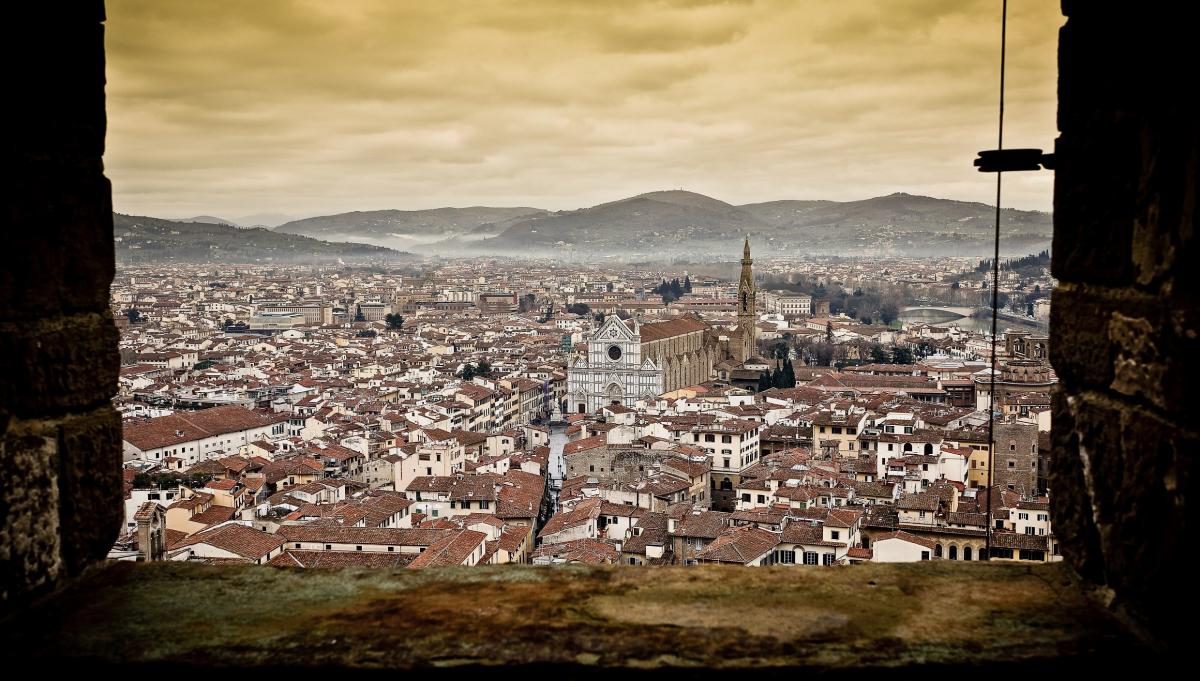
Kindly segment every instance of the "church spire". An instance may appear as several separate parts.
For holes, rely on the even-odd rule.
[[[749,241],[747,236],[744,245],[744,251],[738,290],[739,305],[738,312],[738,326],[742,333],[743,344],[738,361],[743,362],[756,350],[757,328],[756,289],[753,278]]]

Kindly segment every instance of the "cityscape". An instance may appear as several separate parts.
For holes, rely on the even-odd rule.
[[[1199,437],[1193,393],[1200,342],[1196,249],[1200,119],[1192,114],[1194,8],[1187,3],[875,0],[619,0],[338,0],[107,0],[14,4],[4,225],[8,252],[0,279],[0,644],[11,669],[129,675],[529,674],[570,678],[941,674],[976,677],[1105,675],[1173,669],[1190,647],[1191,483]]]
[[[113,280],[111,307],[121,332],[118,408],[124,425],[125,528],[109,555],[115,560],[165,560],[323,568],[585,563],[636,566],[704,564],[828,566],[873,562],[1002,560],[1044,562],[1062,559],[1049,517],[1050,392],[1057,380],[1048,363],[1048,295],[1054,287],[1045,254],[1003,261],[998,293],[1006,302],[995,344],[990,335],[991,267],[977,258],[757,258],[749,237],[731,244],[727,262],[614,264],[476,257],[319,264],[123,264]]]

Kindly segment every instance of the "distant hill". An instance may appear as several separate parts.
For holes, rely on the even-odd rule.
[[[589,208],[519,221],[497,236],[464,247],[502,252],[568,251],[591,254],[649,253],[671,255],[736,253],[736,242],[746,234],[759,244],[759,253],[850,255],[977,255],[990,253],[995,208],[980,204],[901,194],[849,202],[817,201],[778,201],[737,206],[687,191],[654,192]],[[1004,210],[1002,218],[1002,251],[1023,254],[1049,247],[1053,220],[1047,212]]]
[[[193,223],[218,224],[238,227],[242,226],[239,223],[214,216],[204,215],[189,218],[173,219],[170,221],[181,223]]]
[[[515,221],[545,214],[541,209],[522,207],[508,208],[486,207],[468,207],[408,211],[396,210],[358,211],[291,221],[276,227],[277,232],[303,235],[332,240],[355,240],[396,247],[425,244],[451,237],[475,239],[500,233]]]
[[[662,257],[738,257],[741,238],[750,235],[757,255],[984,256],[991,255],[994,208],[985,204],[948,200],[900,193],[857,201],[782,200],[736,206],[695,192],[674,190],[652,192],[576,210],[552,211],[526,207],[508,208],[491,207],[445,208],[413,211],[389,210],[354,212],[296,220],[280,225],[275,232],[309,236],[332,241],[353,241],[424,253],[448,255],[498,254],[520,256],[561,256],[569,252],[576,260],[632,255]],[[1024,255],[1050,248],[1053,218],[1047,212],[1008,210],[1003,211],[1001,251],[1005,256]]]
[[[272,262],[302,262],[348,260],[395,260],[415,258],[412,254],[372,245],[357,243],[333,243],[297,235],[283,234],[260,228],[243,229],[231,225],[202,222],[182,222],[148,217],[130,216],[114,213],[114,238],[118,262],[214,262],[237,263]]]
[[[296,216],[279,213],[258,213],[250,215],[242,216],[233,219],[232,222],[238,226],[249,227],[255,227],[260,226],[269,228],[273,228],[277,226],[296,219]]]

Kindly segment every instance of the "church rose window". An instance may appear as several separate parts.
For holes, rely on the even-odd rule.
[[[615,345],[613,345],[608,348],[608,355],[611,360],[616,361],[620,359],[622,354],[621,348]]]

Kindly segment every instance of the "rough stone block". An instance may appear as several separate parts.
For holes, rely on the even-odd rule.
[[[0,604],[21,599],[24,595],[46,587],[57,580],[61,571],[60,544],[58,529],[57,444],[55,431],[42,423],[6,418],[0,438],[0,469],[4,476],[4,484],[0,485]]]
[[[1053,394],[1054,426],[1051,432],[1054,455],[1050,457],[1050,487],[1053,493],[1050,497],[1055,531],[1059,537],[1072,539],[1061,542],[1064,558],[1083,576],[1096,582],[1102,582],[1104,578],[1103,556],[1093,515],[1092,493],[1086,479],[1085,465],[1080,450],[1079,441],[1069,403],[1072,398],[1059,389]]]
[[[1056,405],[1055,439],[1059,446],[1055,459],[1055,481],[1064,483],[1065,489],[1054,488],[1057,531],[1070,538],[1073,531],[1089,531],[1086,510],[1078,506],[1084,498],[1089,504],[1104,563],[1104,581],[1118,593],[1119,605],[1127,603],[1133,618],[1147,622],[1164,622],[1169,618],[1179,584],[1188,582],[1187,563],[1178,558],[1179,545],[1196,525],[1195,512],[1187,507],[1194,453],[1200,441],[1195,434],[1141,406],[1100,393],[1090,392],[1062,398]],[[1069,541],[1068,556],[1084,570],[1094,570],[1091,560],[1092,547]],[[1080,468],[1084,490],[1078,489]],[[1082,491],[1087,497],[1073,498]]]
[[[120,417],[111,406],[106,405],[94,411],[64,418],[58,425],[58,453],[59,523],[61,530],[62,562],[68,576],[76,575],[92,562],[104,559],[120,531],[123,520],[121,463],[122,459],[122,429]]]
[[[118,335],[110,314],[105,309],[102,313],[80,314],[27,322],[0,322],[0,374],[6,378],[0,384],[0,407],[23,417],[61,413],[74,409],[89,409],[108,401],[116,391],[119,357],[116,349]]]
[[[115,272],[110,184],[100,173],[98,159],[92,172],[57,173],[35,168],[13,180],[8,187],[12,196],[26,199],[18,203],[5,200],[6,248],[11,255],[0,273],[0,320],[32,320],[54,315],[81,312],[100,312],[108,308],[108,288]]]
[[[1052,273],[1063,281],[1084,281],[1097,284],[1124,285],[1132,282],[1134,273],[1130,257],[1136,213],[1138,178],[1136,170],[1142,163],[1140,146],[1137,142],[1135,120],[1115,118],[1106,125],[1096,124],[1070,134],[1064,132],[1056,142],[1055,194],[1054,201],[1055,227],[1052,246]]]

